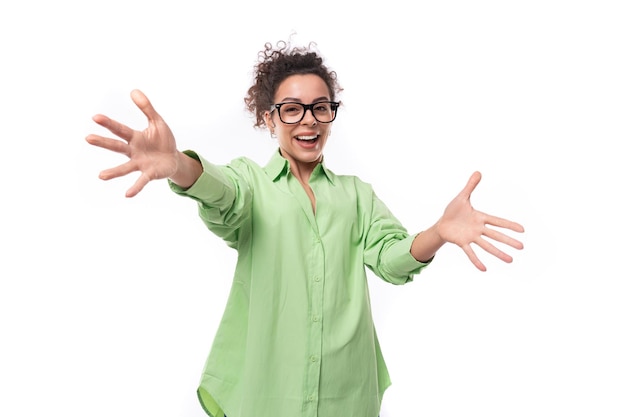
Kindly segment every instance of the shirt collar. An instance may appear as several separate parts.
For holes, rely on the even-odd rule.
[[[280,153],[279,148],[273,155],[264,169],[268,176],[274,181],[276,181],[280,177],[287,174],[289,171],[289,161],[284,158]],[[312,175],[315,176],[318,170],[325,175],[329,182],[334,185],[335,179],[335,174],[326,167],[322,158],[322,161],[314,170]]]

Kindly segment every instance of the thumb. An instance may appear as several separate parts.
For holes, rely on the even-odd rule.
[[[482,176],[480,172],[479,171],[475,171],[470,177],[467,183],[461,192],[459,193],[459,197],[466,198],[464,199],[469,199],[472,193],[475,189],[478,184],[481,180]]]
[[[131,98],[135,104],[144,114],[150,121],[161,118],[158,114],[145,94],[141,91],[135,88],[131,93]]]

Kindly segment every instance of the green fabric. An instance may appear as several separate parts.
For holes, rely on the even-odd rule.
[[[277,152],[264,169],[247,158],[236,159],[226,166],[214,166],[190,150],[186,153],[202,162],[204,172],[191,188],[184,190],[170,182],[173,191],[197,201],[201,218],[209,229],[238,251],[238,260],[229,298],[200,382],[198,396],[206,412],[213,417],[246,417],[347,416],[378,417],[383,394],[391,382],[379,345],[372,318],[365,266],[391,284],[405,284],[426,265],[415,260],[408,252],[413,239],[375,194],[370,186],[356,177],[335,175],[322,164],[316,167],[310,179],[310,185],[316,197],[316,213],[302,186],[290,172],[289,163]]]

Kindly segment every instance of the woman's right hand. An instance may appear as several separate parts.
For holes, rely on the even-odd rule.
[[[132,90],[131,95],[132,100],[148,119],[148,127],[142,131],[134,130],[127,126],[100,114],[94,116],[93,121],[107,129],[122,140],[91,134],[86,137],[86,141],[92,145],[125,155],[130,159],[119,166],[101,171],[99,176],[102,180],[107,180],[120,177],[136,171],[142,172],[135,183],[126,192],[126,197],[132,197],[136,195],[152,180],[168,178],[180,175],[180,171],[185,169],[189,162],[184,154],[178,152],[173,134],[169,127],[163,119],[155,110],[146,96],[140,90]]]

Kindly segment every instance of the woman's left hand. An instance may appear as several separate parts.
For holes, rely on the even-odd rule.
[[[523,243],[501,232],[487,226],[493,226],[508,229],[515,232],[524,232],[523,226],[515,222],[478,211],[473,208],[470,202],[470,196],[482,178],[480,172],[474,172],[463,189],[447,206],[444,213],[435,226],[441,239],[458,245],[465,253],[474,265],[481,271],[485,271],[486,267],[479,259],[470,245],[474,243],[487,252],[508,263],[512,262],[512,257],[489,242],[486,238],[503,243],[516,249],[523,249]]]

